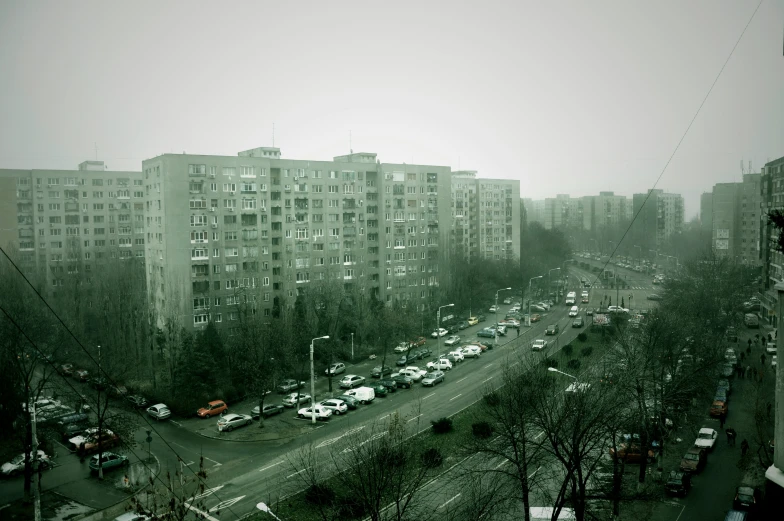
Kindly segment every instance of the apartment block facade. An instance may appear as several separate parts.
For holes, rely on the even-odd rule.
[[[102,161],[84,161],[77,170],[34,170],[0,169],[0,243],[18,249],[20,267],[27,272],[36,271],[44,276],[52,292],[64,286],[70,276],[80,275],[83,282],[89,283],[97,266],[110,260],[127,261],[132,259],[144,262],[144,192],[141,172],[107,171]]]
[[[477,178],[475,171],[456,171],[451,174],[451,242],[457,255],[461,255],[471,261],[480,259],[511,260],[520,257],[520,182],[516,180],[487,179]]]
[[[761,200],[760,183],[761,174],[744,174],[742,182],[736,183],[721,183],[714,185],[710,198],[702,197],[701,202],[708,203],[710,211],[709,217],[706,209],[701,209],[701,217],[710,223],[712,246],[715,253],[751,265],[760,265],[760,204]]]
[[[778,251],[778,238],[779,230],[769,223],[767,216],[771,211],[776,210],[784,211],[784,156],[768,163],[763,167],[760,178],[760,199],[761,197],[759,226],[760,232],[760,248],[762,267],[761,313],[763,318],[769,321],[774,327],[778,327],[777,309],[778,305],[778,295],[774,288],[776,284],[784,282],[784,254]]]
[[[627,196],[616,195],[610,191],[600,192],[598,196],[585,196],[581,198],[583,219],[581,227],[585,230],[600,230],[598,229],[628,224],[633,217],[631,200]]]
[[[292,306],[297,296],[314,283],[340,284],[346,290],[356,288],[389,303],[396,301],[423,309],[439,287],[439,277],[448,261],[451,190],[449,167],[379,163],[375,154],[361,153],[335,157],[332,162],[282,159],[279,149],[261,147],[232,156],[179,155],[167,154],[143,161],[148,269],[148,292],[162,321],[181,316],[183,323],[198,327],[212,320],[219,323],[238,320],[236,304],[246,302],[264,316],[274,315],[275,307]]]
[[[679,194],[667,193],[660,189],[652,189],[647,193],[633,194],[633,214],[635,218],[631,230],[631,236],[634,244],[640,245],[643,250],[650,249],[658,249],[674,234],[682,232],[684,221],[684,204],[683,197]]]

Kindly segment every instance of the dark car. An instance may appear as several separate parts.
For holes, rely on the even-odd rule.
[[[559,330],[559,328],[558,324],[553,324],[548,326],[547,327],[545,333],[547,335],[554,335],[558,334]]]
[[[396,365],[399,366],[405,366],[412,362],[416,360],[416,358],[410,355],[403,355],[396,361]]]
[[[721,372],[721,376],[728,378],[732,377],[734,374],[734,368],[732,364],[727,363],[722,366]]]
[[[475,334],[479,337],[494,338],[495,336],[495,331],[491,328],[484,328]]]
[[[63,440],[67,440],[86,430],[88,427],[87,421],[89,417],[85,414],[77,413],[60,419],[55,425],[55,428]]]
[[[588,308],[585,313],[588,316],[593,316],[594,312],[594,310],[590,308]]]
[[[359,404],[359,400],[352,396],[346,395],[345,394],[337,397],[337,399],[344,401],[349,409],[355,409],[357,408]]]
[[[719,383],[718,384],[717,389],[724,389],[726,394],[729,396],[731,392],[731,386],[728,379],[722,379],[717,382]]]
[[[660,301],[661,299],[661,297],[657,294],[650,294],[647,296],[647,300],[656,301]]]
[[[695,447],[691,447],[681,459],[679,469],[684,472],[694,472],[692,473],[700,472],[704,467],[707,461],[707,455],[706,450]]]
[[[405,375],[396,375],[390,379],[396,383],[397,387],[407,388],[411,388],[413,380]]]
[[[468,322],[466,321],[460,321],[457,326],[459,330],[463,330],[469,327]]]
[[[284,379],[277,387],[276,391],[280,394],[285,394],[302,388],[306,385],[304,381],[299,381],[292,379]]]
[[[419,360],[427,358],[431,356],[432,355],[432,351],[428,348],[427,349],[426,347],[419,350],[415,353],[415,358],[412,358],[412,360],[415,359]]]
[[[388,375],[392,373],[392,367],[382,366],[380,365],[373,368],[370,373],[371,377],[376,378],[380,378],[384,376]],[[408,359],[409,358],[414,355],[411,354],[412,355],[408,355]]]
[[[105,389],[108,385],[108,380],[104,377],[97,377],[90,379],[90,386],[97,390],[101,390]]]
[[[145,408],[148,402],[145,398],[139,395],[131,395],[126,397],[128,401],[133,407],[138,408]]]
[[[756,511],[760,498],[760,493],[756,488],[748,486],[741,486],[736,488],[736,494],[733,503],[733,509],[737,510],[752,511]]]
[[[481,322],[479,323],[486,321],[486,319],[485,315],[481,314],[480,314],[478,315],[477,316],[478,322]]]
[[[263,408],[262,413],[263,417],[267,417],[282,413],[285,409],[283,405],[279,404],[266,404]],[[259,419],[259,406],[257,406],[252,409],[251,414],[252,419]]]
[[[377,384],[369,386],[374,390],[376,396],[386,396],[389,392],[386,386],[382,385],[380,382]]]
[[[665,484],[665,489],[667,493],[674,495],[685,496],[691,487],[691,477],[689,473],[678,471],[671,471]]]
[[[396,381],[390,378],[391,379],[383,379],[379,381],[379,384],[387,389],[387,391],[392,393],[396,391],[398,386],[397,385]]]
[[[714,397],[714,401],[716,401],[727,402],[728,400],[727,389],[722,387],[718,387],[715,392]]]

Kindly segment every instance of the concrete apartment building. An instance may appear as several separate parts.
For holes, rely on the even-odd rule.
[[[710,198],[702,197],[700,202],[709,202],[710,217],[707,210],[701,207],[701,214],[711,225],[712,242],[714,253],[725,256],[740,262],[752,265],[760,265],[760,252],[759,247],[760,237],[760,182],[761,174],[744,174],[741,183],[721,183],[714,185]]]
[[[713,228],[713,192],[704,192],[700,198],[700,224],[703,231],[711,231]]]
[[[390,304],[394,299],[423,309],[437,289],[450,249],[451,190],[450,167],[380,163],[372,153],[354,153],[325,161],[282,159],[279,149],[262,147],[230,156],[164,154],[144,161],[142,170],[146,201],[146,254],[148,261],[148,292],[161,320],[178,319],[197,328],[211,319],[230,328],[237,315],[235,304],[248,301],[263,316],[273,315],[274,306],[293,306],[296,296],[315,283],[338,284],[348,290],[359,288]]]
[[[667,193],[660,189],[652,189],[647,193],[633,194],[633,213],[636,217],[631,229],[633,244],[640,245],[643,251],[661,247],[673,234],[682,232],[684,221],[684,203],[683,198],[680,194]]]
[[[583,219],[582,226],[583,230],[597,230],[604,228],[628,224],[633,217],[631,200],[627,196],[616,195],[610,191],[600,192],[598,196],[585,196],[581,198]]]
[[[476,171],[455,171],[451,177],[451,242],[456,255],[462,255],[470,261],[481,259],[510,260],[520,257],[520,182],[516,180],[484,179],[476,178]]]
[[[36,170],[0,169],[0,244],[18,249],[20,266],[24,271],[41,273],[46,277],[47,285],[52,291],[64,286],[68,276],[81,274],[87,283],[98,265],[114,258],[120,261],[134,259],[144,262],[144,192],[141,172],[108,171],[102,161],[85,161],[79,165],[78,170]]]
[[[762,269],[761,312],[762,318],[768,320],[771,325],[778,328],[778,319],[776,311],[778,304],[778,296],[774,288],[776,284],[784,282],[784,255],[777,250],[778,230],[768,222],[767,214],[773,210],[784,210],[784,157],[768,162],[763,168],[760,177],[760,218],[759,222],[760,236],[760,250]]]

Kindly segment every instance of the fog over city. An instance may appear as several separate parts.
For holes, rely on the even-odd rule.
[[[478,171],[484,177],[522,180],[521,195],[538,200],[564,193],[577,197],[608,189],[627,196],[652,188],[757,6],[756,2],[713,1],[620,2],[399,2],[382,6],[358,2],[288,4],[234,1],[230,8],[206,2],[70,2],[5,2],[0,8],[0,67],[7,79],[0,87],[0,161],[4,168],[67,169],[86,159],[104,160],[110,170],[139,170],[142,160],[167,152],[228,155],[257,146],[273,146],[273,136],[284,157],[319,160],[354,151],[376,152],[382,162],[433,164]],[[687,220],[699,212],[699,195],[714,183],[740,180],[740,160],[751,161],[755,171],[775,155],[774,148],[784,142],[782,79],[782,2],[764,1],[657,188],[684,195]]]

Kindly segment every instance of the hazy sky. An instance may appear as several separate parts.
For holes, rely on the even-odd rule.
[[[272,125],[284,158],[328,160],[349,150],[349,131],[353,136],[352,150],[378,153],[381,162],[411,162],[477,170],[483,177],[520,178],[522,196],[540,199],[562,193],[579,196],[610,190],[626,196],[652,187],[756,7],[758,1],[535,1],[299,2],[47,2],[5,0],[0,6],[0,168],[72,168],[85,159],[103,159],[111,170],[140,170],[142,160],[166,152],[232,155],[243,149],[272,145]],[[657,187],[685,195],[687,218],[699,212],[699,194],[718,182],[740,180],[740,160],[752,160],[754,170],[784,153],[784,1],[765,0],[676,155]]]

